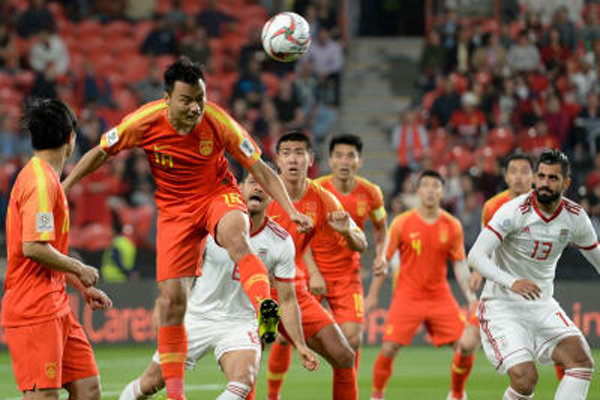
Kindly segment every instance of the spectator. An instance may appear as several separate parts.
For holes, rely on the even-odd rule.
[[[314,0],[313,3],[316,9],[316,13],[319,26],[319,28],[327,29],[330,33],[331,37],[339,38],[340,32],[338,26],[338,16],[335,8],[330,6],[331,1],[327,0]]]
[[[313,64],[313,69],[319,80],[326,104],[340,105],[340,87],[341,73],[344,59],[341,45],[336,41],[331,38],[328,29],[322,28],[319,32],[317,40],[312,43],[307,56]]]
[[[598,77],[596,71],[586,57],[579,57],[579,64],[574,60],[567,61],[567,74],[566,78],[568,82],[567,83],[575,89],[576,94],[576,98],[579,103],[584,103],[587,94],[592,90],[598,81]],[[576,68],[578,64],[580,68]]]
[[[275,70],[267,64],[272,63],[271,58],[267,57],[262,45],[261,34],[261,28],[256,27],[251,30],[249,42],[242,47],[240,51],[239,64],[241,71],[247,71],[250,60],[253,59],[257,60],[261,65],[261,70],[265,71],[268,70]]]
[[[511,77],[508,77],[503,80],[502,85],[502,90],[499,95],[498,100],[498,106],[499,116],[497,122],[500,125],[507,125],[513,122],[513,114],[517,106],[518,101],[516,92],[515,83]]]
[[[409,108],[403,112],[401,122],[393,128],[392,135],[392,145],[396,148],[397,154],[397,169],[395,175],[395,194],[401,188],[404,181],[411,172],[419,170],[421,161],[425,156],[429,155],[429,145],[428,136],[425,128],[419,120],[416,110]]]
[[[271,125],[277,122],[277,110],[274,103],[272,99],[266,96],[262,100],[260,111],[258,118],[254,121],[254,125],[252,131],[262,140],[269,136],[270,130]]]
[[[577,37],[578,33],[575,25],[569,18],[569,9],[565,6],[559,6],[555,11],[553,17],[552,25],[551,26],[558,29],[562,40],[562,44],[566,47],[571,51],[576,51],[577,47]]]
[[[304,120],[304,114],[302,110],[301,105],[290,81],[286,79],[281,80],[278,93],[274,100],[274,103],[277,110],[278,121],[281,123],[284,131],[298,130],[303,126]]]
[[[162,98],[164,94],[164,90],[163,86],[161,73],[155,63],[150,65],[147,77],[135,83],[131,87],[138,100],[139,105]]]
[[[266,90],[266,86],[262,81],[260,75],[260,65],[257,59],[252,59],[249,64],[248,71],[242,74],[242,75],[234,86],[233,99],[234,101],[239,98],[244,99],[248,104],[249,108],[257,109],[260,108],[261,98]]]
[[[590,91],[586,97],[586,105],[580,113],[575,121],[575,136],[574,141],[577,143],[581,143],[588,147],[592,155],[595,155],[600,146],[599,147],[597,141],[600,136],[600,104],[597,93],[594,91]]]
[[[460,108],[461,100],[460,95],[456,92],[454,79],[447,78],[443,83],[444,91],[433,103],[431,110],[432,122],[434,126],[440,126],[445,127],[448,123],[453,113]]]
[[[473,51],[473,46],[471,40],[471,34],[467,28],[461,28],[458,32],[458,39],[455,46],[447,50],[446,57],[446,72],[457,71],[462,74],[466,74],[469,70],[471,55]]]
[[[32,87],[29,93],[29,97],[33,99],[40,98],[58,98],[57,85],[57,75],[53,67],[52,67],[44,71],[36,73],[33,83]]]
[[[49,70],[58,77],[68,72],[69,62],[69,54],[65,44],[58,34],[54,33],[50,28],[42,28],[37,39],[35,44],[31,48],[30,52],[29,63],[34,70],[39,73],[43,73]]]
[[[212,38],[221,37],[223,24],[235,22],[237,20],[225,12],[216,9],[217,0],[209,0],[206,8],[197,15],[197,23],[205,28],[208,36]]]
[[[583,42],[585,48],[591,49],[593,44],[596,40],[600,39],[600,19],[598,15],[598,7],[591,7],[586,15],[586,23],[582,30],[581,35]]]
[[[473,68],[477,71],[483,70],[494,71],[500,71],[506,62],[506,49],[501,44],[499,35],[495,33],[491,33],[485,40],[485,46],[479,48],[473,53],[472,64]]]
[[[543,116],[547,127],[551,127],[550,134],[559,142],[562,147],[567,145],[568,136],[570,125],[570,119],[568,114],[562,109],[560,100],[557,95],[551,94],[546,98],[546,109]]]
[[[210,59],[211,53],[205,28],[201,26],[196,26],[193,35],[182,40],[181,54],[202,65],[208,65]]]
[[[28,38],[36,34],[45,29],[53,31],[55,27],[55,21],[53,16],[49,9],[46,6],[46,0],[30,0],[30,6],[18,17],[16,25],[18,35],[24,38]]]
[[[83,108],[80,119],[78,122],[78,127],[81,134],[77,136],[77,141],[79,154],[84,154],[86,153],[98,144],[101,134],[107,130],[107,125],[105,121],[99,117],[94,106]]]
[[[529,37],[526,31],[521,31],[518,38],[518,43],[509,48],[507,56],[507,62],[516,72],[528,72],[538,67],[540,63],[540,58],[539,49],[530,43]]]
[[[29,141],[26,135],[21,134],[17,128],[17,121],[9,114],[0,115],[0,162],[4,164],[6,162],[18,159],[29,152],[30,146]]]
[[[482,140],[487,133],[487,125],[485,116],[482,111],[478,108],[478,98],[471,92],[467,92],[461,97],[462,108],[454,112],[449,123],[453,132],[457,134],[462,141],[472,148],[475,148]]]
[[[419,83],[422,90],[426,92],[435,88],[435,76],[443,71],[443,68],[445,64],[445,50],[441,43],[439,34],[435,30],[431,30],[428,35],[426,43],[421,54],[419,65],[420,74]]]
[[[557,77],[560,72],[564,67],[565,63],[569,56],[569,49],[565,46],[563,46],[561,41],[560,32],[557,28],[554,27],[549,30],[549,38],[548,42],[541,50],[541,57],[551,77]]]
[[[157,16],[155,19],[155,26],[153,30],[149,32],[142,45],[140,50],[143,54],[156,56],[163,55],[176,55],[178,46],[175,33],[172,28],[168,26],[164,18]]]
[[[84,73],[78,83],[78,91],[80,103],[84,105],[95,104],[102,106],[116,107],[112,97],[112,88],[108,78],[104,75],[96,71],[94,63],[88,60],[84,64]]]
[[[460,210],[458,210],[458,218],[461,222],[464,233],[464,244],[467,252],[473,246],[481,230],[482,213],[481,194],[475,191],[470,191],[465,193],[464,198],[464,203]],[[472,179],[469,176],[468,179]]]
[[[18,51],[15,42],[14,36],[5,22],[0,21],[0,70],[15,71],[18,67]]]
[[[452,9],[448,9],[446,14],[442,25],[437,28],[440,33],[442,38],[443,45],[447,51],[455,47],[456,45],[456,40],[459,28],[458,18],[458,14]]]
[[[185,24],[187,19],[187,15],[182,8],[182,0],[174,0],[171,6],[168,11],[164,15],[164,19],[167,25],[168,26],[175,31],[177,30]]]
[[[557,139],[549,132],[547,123],[544,119],[540,119],[533,128],[528,129],[526,133],[520,142],[522,149],[533,157],[538,157],[545,149],[552,148],[559,148],[560,145]]]
[[[585,180],[585,187],[588,192],[594,191],[594,188],[600,184],[600,152],[597,152],[594,158],[594,167],[591,171],[587,173]]]
[[[544,26],[541,21],[539,13],[532,11],[527,11],[525,19],[525,26],[524,30],[528,32],[529,38],[532,44],[536,45],[540,44],[543,38],[544,30]]]

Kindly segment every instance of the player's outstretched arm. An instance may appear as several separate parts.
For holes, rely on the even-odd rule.
[[[110,157],[100,146],[96,146],[85,154],[79,161],[64,181],[62,182],[63,190],[68,194],[72,187],[83,178],[96,170],[104,164]]]
[[[282,281],[276,280],[276,287],[282,312],[282,322],[284,327],[297,350],[302,360],[303,366],[308,370],[312,371],[318,369],[318,358],[307,346],[303,335],[300,310],[297,301],[293,282]]]
[[[342,210],[336,210],[338,211],[328,212],[327,219],[330,226],[345,238],[348,248],[354,251],[363,252],[367,246],[367,241],[364,232],[355,223],[347,212]]]
[[[454,273],[457,281],[470,307],[477,301],[477,297],[475,293],[471,289],[469,283],[470,273],[467,261],[465,260],[461,260],[453,262]]]
[[[45,267],[67,273],[72,273],[81,283],[85,287],[89,287],[94,285],[98,282],[99,276],[98,272],[95,268],[86,265],[76,259],[63,254],[58,251],[47,242],[23,242],[22,249],[24,256],[31,259]]]
[[[249,170],[252,175],[269,195],[282,206],[292,221],[298,225],[299,231],[306,232],[313,228],[313,222],[309,217],[298,212],[294,206],[280,177],[261,159],[258,159]]]

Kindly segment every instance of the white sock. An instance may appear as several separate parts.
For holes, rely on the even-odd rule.
[[[138,378],[128,384],[120,395],[119,400],[137,400],[146,399],[148,396],[143,395],[141,389],[140,383],[140,379]]]
[[[502,400],[529,400],[533,398],[535,394],[527,395],[523,395],[517,392],[509,386],[505,392],[503,396]]]
[[[587,368],[573,368],[565,370],[565,374],[559,385],[555,395],[555,400],[585,400],[587,396],[590,383],[593,371],[593,369]]]
[[[216,400],[244,400],[251,391],[252,387],[239,382],[232,381],[228,383],[228,384],[225,390]]]

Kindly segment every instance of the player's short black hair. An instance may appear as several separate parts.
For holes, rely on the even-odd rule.
[[[170,94],[172,93],[176,81],[183,82],[192,85],[197,85],[199,80],[205,81],[204,75],[200,64],[193,62],[188,57],[182,56],[167,68],[164,74],[164,81],[165,91]]]
[[[518,149],[511,153],[505,158],[503,167],[506,170],[511,162],[515,160],[524,160],[528,162],[532,170],[535,168],[534,162],[532,158],[521,150],[519,149]]]
[[[540,164],[544,164],[551,165],[560,164],[562,174],[564,178],[569,178],[570,174],[570,163],[568,157],[561,151],[557,149],[549,149],[542,152],[538,160],[535,171],[538,172]]]
[[[329,154],[331,155],[336,145],[341,144],[347,145],[354,146],[359,154],[359,156],[362,154],[363,142],[359,136],[351,134],[340,134],[332,138],[329,145]]]
[[[58,148],[69,142],[71,133],[76,129],[77,123],[76,116],[69,106],[59,99],[38,99],[28,104],[21,122],[22,129],[31,134],[31,143],[34,150],[41,150]]]
[[[280,137],[277,142],[276,147],[276,152],[278,155],[280,148],[281,144],[287,142],[301,142],[305,143],[307,151],[311,153],[313,150],[310,138],[305,134],[301,132],[297,131],[292,131],[294,132],[289,132]]]
[[[433,170],[424,170],[419,176],[415,187],[419,187],[421,182],[423,178],[428,177],[430,177],[438,179],[444,186],[445,182],[445,181],[441,174],[437,171]]]

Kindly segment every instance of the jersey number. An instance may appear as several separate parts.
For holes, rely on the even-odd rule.
[[[534,240],[534,248],[532,254],[531,253],[531,258],[542,261],[547,259],[552,249],[552,242],[540,242],[536,240],[535,242]]]
[[[227,205],[227,206],[231,207],[235,204],[241,204],[241,205],[245,204],[241,197],[241,195],[236,193],[228,193],[226,194],[222,194],[223,197]]]
[[[173,158],[171,155],[155,152],[155,161],[157,165],[168,166],[169,168],[173,168]]]
[[[411,242],[411,246],[413,250],[417,253],[418,257],[421,253],[422,245],[421,239],[413,239]]]

